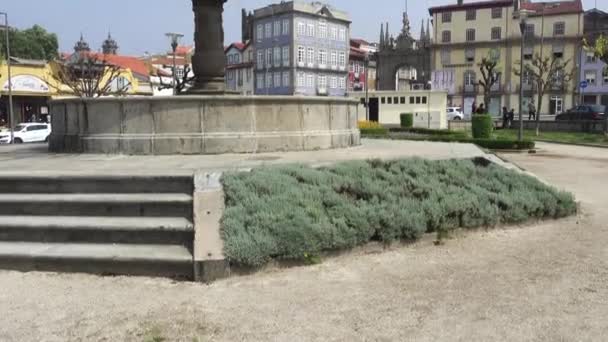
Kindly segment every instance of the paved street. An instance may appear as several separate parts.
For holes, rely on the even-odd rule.
[[[209,286],[158,279],[31,273],[0,272],[0,341],[141,341],[147,338],[164,337],[168,341],[274,341],[602,341],[608,334],[608,224],[608,181],[608,150],[557,145],[539,144],[541,151],[538,155],[512,154],[503,156],[561,188],[573,191],[582,202],[582,211],[579,217],[513,228],[463,233],[441,247],[434,247],[430,238],[409,246],[397,246],[385,251],[370,247],[324,261],[321,265],[286,269],[270,269],[258,274],[233,278]]]

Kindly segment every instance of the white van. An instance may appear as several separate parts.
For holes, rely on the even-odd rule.
[[[14,143],[16,144],[34,142],[47,142],[51,133],[51,125],[44,123],[23,123],[16,126],[14,130]],[[0,143],[5,144],[10,143],[10,131],[6,131],[0,132]]]

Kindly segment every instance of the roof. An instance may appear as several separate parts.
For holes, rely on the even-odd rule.
[[[572,0],[570,1],[546,2],[531,2],[521,3],[521,8],[524,9],[537,12],[531,15],[537,15],[544,14],[545,16],[552,15],[570,14],[577,13],[583,13],[583,5],[581,0]]]
[[[276,4],[271,4],[267,6],[254,10],[254,18],[256,19],[293,12],[298,12],[321,16],[350,23],[351,21],[349,14],[345,11],[339,10],[328,4],[323,3],[319,1],[313,1],[307,2],[303,0],[296,0],[292,1],[282,1]]]
[[[470,9],[495,8],[493,7],[505,7],[512,6],[514,0],[488,0],[482,1],[463,3],[462,5],[457,4],[447,5],[442,6],[430,7],[429,10],[430,15],[433,15],[435,13],[447,12],[462,11]]]
[[[10,61],[11,59],[11,63],[18,65],[37,66],[44,66],[48,63],[47,62],[43,60],[39,60],[25,59],[12,56],[11,55]]]
[[[172,55],[168,56],[164,56],[154,57],[150,59],[150,64],[155,65],[172,66],[173,64],[173,59]],[[177,56],[175,60],[175,64],[178,66],[183,66],[190,63],[183,57],[181,56]]]
[[[123,69],[128,69],[134,74],[138,75],[138,76],[147,78],[148,77],[155,72],[157,74],[167,74],[164,71],[154,68],[148,63],[144,60],[138,57],[107,54],[97,53],[89,53],[93,56],[98,59],[104,60],[108,64],[114,65]]]
[[[232,48],[236,48],[238,50],[242,52],[250,45],[250,42],[246,43],[239,42],[235,42],[229,45],[230,46],[225,47],[225,53]]]
[[[364,59],[367,54],[367,52],[359,48],[352,46],[350,48],[350,58],[353,59]]]
[[[359,46],[364,45],[370,45],[370,43],[365,40],[361,39],[350,39],[350,44],[353,45]]]
[[[184,56],[190,54],[194,49],[195,48],[191,45],[187,45],[189,46],[178,46],[176,49],[176,55],[179,55]]]

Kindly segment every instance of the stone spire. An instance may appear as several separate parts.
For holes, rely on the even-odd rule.
[[[83,34],[81,32],[80,39],[74,46],[74,51],[77,53],[86,52],[90,52],[90,48],[88,43],[84,40]]]
[[[389,25],[388,21],[386,24],[385,39],[385,44],[389,44],[390,40]]]
[[[112,38],[111,33],[108,33],[108,35],[107,39],[103,42],[102,49],[103,54],[112,55],[116,55],[119,47],[116,41]]]
[[[426,35],[424,25],[424,18],[421,23],[420,40],[422,42],[426,41]]]
[[[380,46],[383,47],[385,43],[384,28],[384,23],[381,23],[380,40]]]

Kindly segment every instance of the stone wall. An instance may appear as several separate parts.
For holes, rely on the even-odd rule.
[[[52,127],[49,148],[51,152],[125,154],[207,154],[313,150],[350,147],[360,144],[360,134],[357,128],[357,100],[342,98],[278,96],[181,96],[177,97],[156,97],[83,99],[64,99],[51,101]]]

